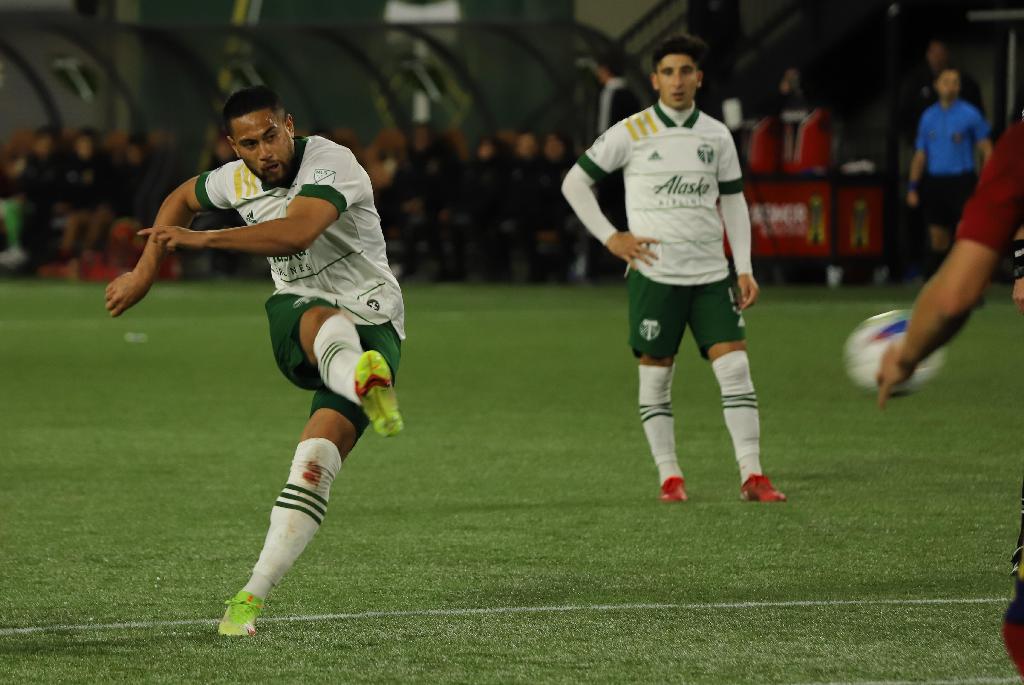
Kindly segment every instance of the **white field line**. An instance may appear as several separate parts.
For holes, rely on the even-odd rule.
[[[288,616],[260,618],[261,623],[284,622],[344,621],[379,618],[424,617],[452,617],[509,614],[630,611],[645,610],[715,610],[855,606],[898,606],[909,607],[947,605],[1000,604],[1009,601],[1003,597],[984,598],[883,599],[841,600],[809,600],[750,602],[700,603],[641,603],[544,606],[399,610]],[[145,629],[184,626],[203,626],[217,624],[215,619],[187,619],[168,621],[136,621],[101,624],[74,624],[0,628],[0,636],[8,636],[38,633],[132,629]]]

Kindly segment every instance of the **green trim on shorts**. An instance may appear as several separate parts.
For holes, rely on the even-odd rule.
[[[745,324],[736,304],[731,277],[712,283],[689,286],[671,285],[656,282],[631,269],[628,277],[629,317],[629,343],[637,357],[644,354],[658,358],[672,357],[676,355],[686,327],[690,328],[701,355],[706,358],[709,347],[718,343],[745,340]]]
[[[334,304],[322,298],[306,297],[290,294],[273,294],[265,303],[269,324],[272,349],[278,368],[294,385],[314,392],[309,415],[322,408],[332,409],[343,415],[355,426],[358,438],[368,425],[368,420],[359,405],[331,391],[323,384],[318,368],[307,360],[301,346],[299,328],[302,315],[312,307],[323,306],[341,310]],[[373,349],[380,352],[390,367],[396,383],[401,355],[401,340],[392,324],[388,322],[380,325],[355,325],[363,350]]]

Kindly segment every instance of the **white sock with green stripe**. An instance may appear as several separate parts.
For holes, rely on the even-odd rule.
[[[674,422],[671,407],[671,388],[674,366],[667,367],[639,365],[639,405],[641,421],[650,447],[652,456],[658,468],[660,484],[672,476],[682,476],[676,453]]]
[[[759,414],[756,394],[751,378],[747,352],[741,350],[728,353],[712,362],[712,367],[720,385],[725,422],[731,436],[740,473],[741,484],[751,475],[762,473],[759,457],[760,448]]]
[[[321,326],[314,340],[314,353],[317,360],[320,375],[325,385],[332,391],[361,406],[360,398],[356,395],[354,385],[354,373],[356,365],[363,351],[356,327],[345,315],[339,313],[327,319]]]
[[[288,479],[271,512],[270,525],[261,554],[253,570],[252,577],[243,589],[261,598],[266,598],[273,586],[277,585],[317,532],[326,513],[331,485],[343,464],[335,443],[323,438],[311,438],[298,443]]]

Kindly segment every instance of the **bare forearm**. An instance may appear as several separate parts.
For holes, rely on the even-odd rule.
[[[926,161],[926,155],[920,151],[916,151],[912,159],[910,168],[909,177],[910,182],[915,183],[920,181],[924,173]]]
[[[312,231],[302,222],[286,217],[249,226],[216,230],[204,232],[205,246],[214,249],[233,250],[268,257],[287,256],[306,250],[320,231]]]
[[[899,363],[909,368],[913,368],[934,351],[950,340],[959,330],[968,319],[971,311],[970,307],[945,306],[942,286],[933,280],[924,287],[915,306],[912,318],[902,347]]]

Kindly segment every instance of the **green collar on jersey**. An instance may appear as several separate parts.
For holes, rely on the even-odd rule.
[[[278,184],[267,184],[260,180],[262,190],[266,191],[276,187],[281,187],[288,188],[294,182],[301,164],[308,139],[307,137],[297,137],[293,139],[294,141],[294,154],[292,164],[291,172],[288,177],[284,179]]]
[[[654,109],[658,117],[666,127],[675,127],[679,125],[660,107],[660,101],[656,101],[654,105]],[[688,128],[692,128],[697,120],[700,112],[698,108],[694,105],[694,110],[690,116],[682,123],[682,127]]]

